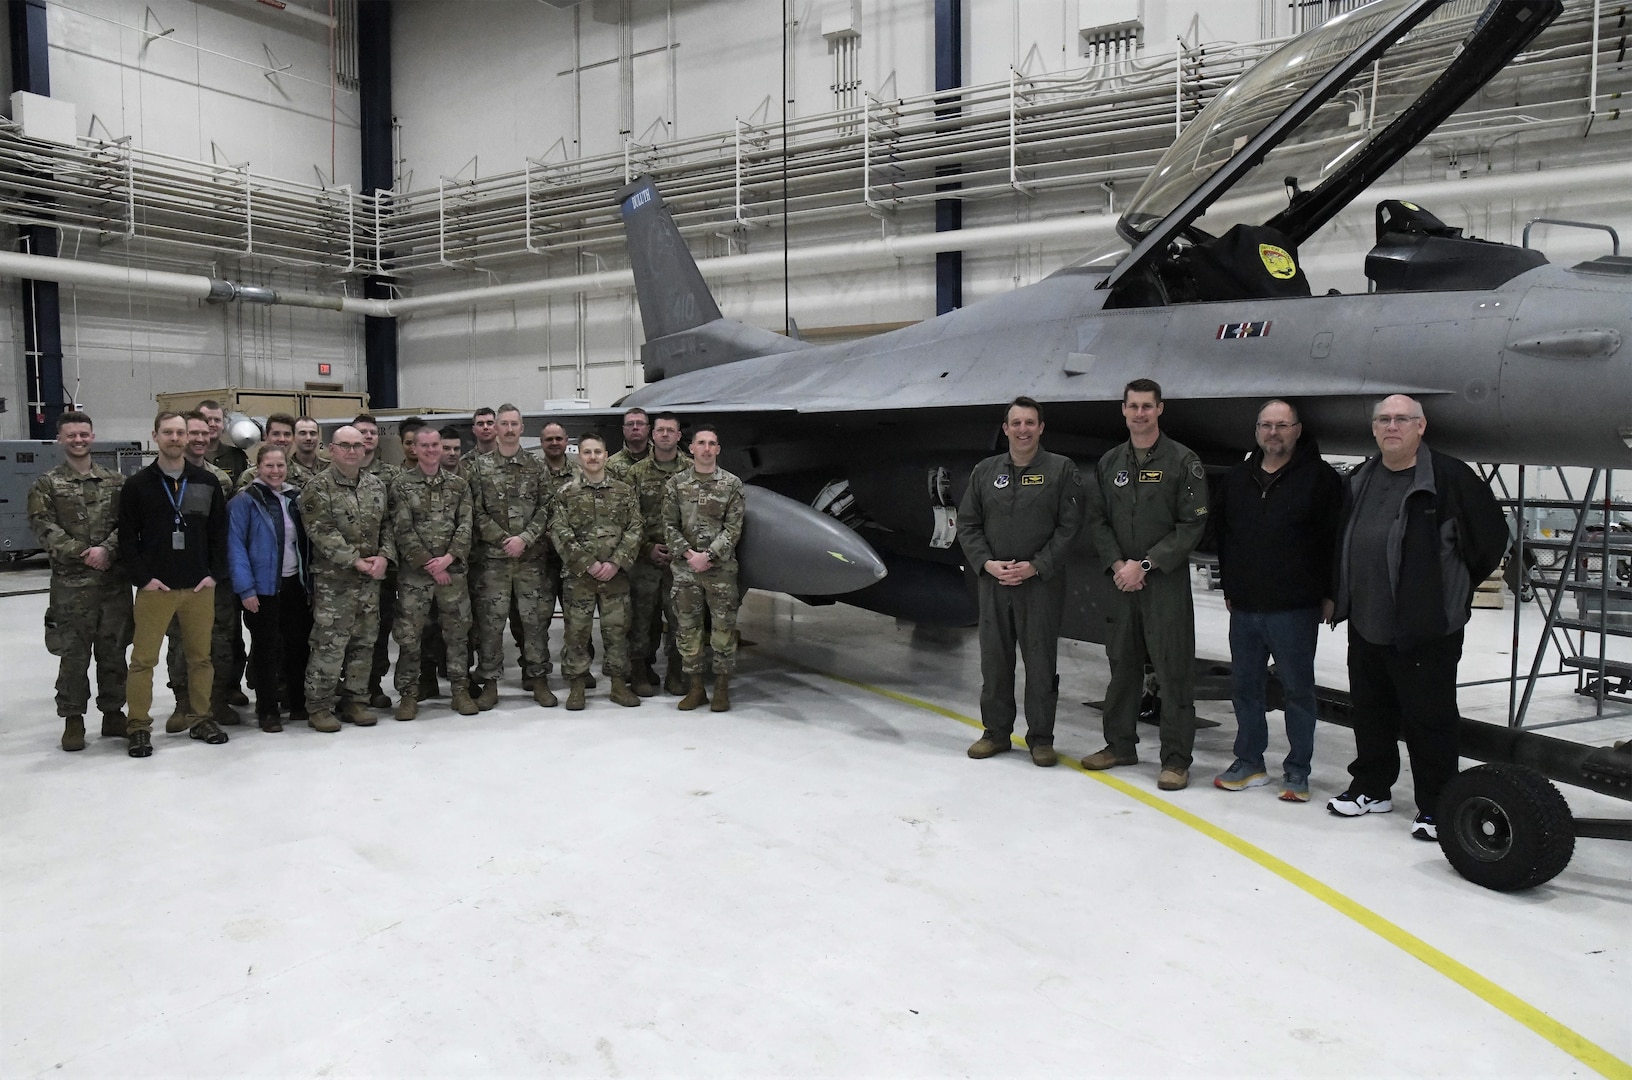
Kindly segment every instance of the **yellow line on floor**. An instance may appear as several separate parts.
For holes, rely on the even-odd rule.
[[[1061,763],[1195,830],[1252,861],[1361,925],[1461,986],[1602,1075],[1617,1080],[1632,1080],[1632,1066],[1527,1002],[1355,900],[1248,841],[1164,799],[1105,772],[1084,770],[1079,761],[1061,754]],[[923,699],[793,662],[813,674],[981,729],[981,721]],[[1023,751],[1023,740],[1017,736],[1012,741]]]

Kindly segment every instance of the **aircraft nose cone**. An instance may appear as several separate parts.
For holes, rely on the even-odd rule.
[[[838,595],[862,589],[884,578],[887,572],[881,557],[861,536],[834,519],[801,502],[757,486],[745,486],[746,519],[738,556],[742,583],[747,587],[803,595]]]

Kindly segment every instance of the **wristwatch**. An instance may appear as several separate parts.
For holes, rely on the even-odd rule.
[[[1142,571],[1146,573],[1151,572],[1154,568],[1153,564],[1148,557],[1141,560],[1139,564]]]

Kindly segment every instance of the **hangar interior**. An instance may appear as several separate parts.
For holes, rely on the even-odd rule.
[[[0,1074],[24,1076],[343,1075],[1632,1075],[1632,850],[1585,839],[1563,875],[1523,895],[1478,890],[1406,833],[1409,813],[1338,822],[1319,805],[1342,788],[1353,736],[1322,724],[1310,805],[1213,790],[1204,779],[1228,764],[1234,724],[1227,701],[1205,702],[1193,787],[1157,795],[1152,763],[1106,775],[963,757],[980,685],[973,632],[920,630],[871,613],[751,594],[741,707],[725,717],[675,714],[662,698],[637,711],[540,712],[510,687],[497,711],[339,734],[238,732],[220,749],[173,737],[141,768],[111,739],[61,754],[40,632],[46,574],[30,564],[0,573],[0,791]],[[655,175],[727,316],[817,342],[863,338],[1029,284],[1114,242],[1116,217],[1185,121],[1287,37],[1357,5],[1344,0],[486,0],[10,0],[8,84],[49,71],[48,100],[0,125],[0,223],[7,249],[153,275],[151,288],[63,284],[57,302],[61,394],[96,416],[100,438],[146,440],[156,393],[225,386],[367,390],[383,408],[607,405],[641,384],[641,330],[614,198],[627,179]],[[1574,0],[1531,50],[1377,185],[1473,235],[1519,245],[1538,217],[1631,229],[1625,5]],[[0,324],[0,436],[27,438],[41,383],[38,311],[15,272],[0,277],[9,318]],[[357,314],[292,303],[209,302],[162,288],[159,274],[214,278],[290,296],[425,301],[390,322],[391,368],[370,363],[370,323]],[[1368,196],[1299,253],[1315,290],[1364,291],[1375,199]],[[1098,748],[1104,649],[1062,642],[1061,751],[1075,758]],[[1498,681],[1535,650],[1540,621],[1478,611],[1461,678]],[[1530,718],[1594,746],[1628,738],[1632,724],[1549,680]],[[1603,233],[1544,223],[1527,239],[1557,262],[1606,254]],[[1199,653],[1225,657],[1227,613],[1197,577]],[[1499,681],[1464,690],[1464,713],[1503,723],[1509,689]],[[1321,683],[1345,686],[1343,633],[1322,636]],[[1624,801],[1570,789],[1577,815],[1626,816]],[[364,118],[383,66],[390,86],[383,127]]]

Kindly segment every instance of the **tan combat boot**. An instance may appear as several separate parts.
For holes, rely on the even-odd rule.
[[[62,750],[71,752],[84,750],[86,743],[86,736],[83,716],[72,716],[64,718],[64,731],[60,741]]]
[[[484,682],[476,699],[477,708],[481,711],[488,711],[496,706],[499,696],[499,680],[495,678]]]
[[[310,727],[320,732],[331,733],[339,732],[342,724],[332,711],[324,710],[310,714],[307,722]]]
[[[350,699],[345,702],[342,709],[344,719],[359,727],[375,726],[378,720],[377,716],[362,702],[355,699]]]
[[[644,698],[656,697],[657,689],[655,672],[650,664],[641,660],[635,660],[632,665],[633,669],[632,688],[637,696]]]
[[[403,694],[399,699],[393,715],[397,721],[412,721],[418,716],[418,700],[412,694]]]
[[[611,681],[611,689],[608,698],[615,704],[625,707],[639,707],[642,703],[640,696],[632,690],[626,678],[622,676],[612,676]]]
[[[731,706],[729,694],[729,683],[730,675],[721,673],[716,675],[714,691],[710,708],[712,712],[728,712]]]
[[[480,711],[478,705],[471,697],[468,684],[460,683],[453,685],[451,689],[450,702],[452,708],[461,715],[468,716],[477,715]]]
[[[542,676],[533,680],[532,691],[535,703],[542,707],[556,707],[559,703],[557,696],[551,691],[548,678]]]
[[[565,707],[572,711],[582,711],[585,707],[585,686],[584,681],[582,677],[571,679],[569,692]]]
[[[701,673],[696,673],[688,676],[689,682],[689,689],[685,696],[678,702],[677,707],[680,711],[691,711],[709,702],[704,687],[704,680]]]

